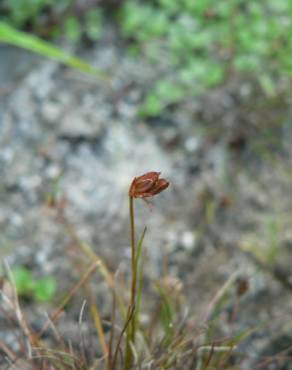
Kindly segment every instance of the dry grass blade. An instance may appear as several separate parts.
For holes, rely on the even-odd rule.
[[[85,300],[84,300],[81,307],[79,314],[78,323],[79,327],[80,343],[81,357],[84,364],[88,367],[87,360],[85,352],[85,339],[83,333],[82,327],[84,312],[86,305],[87,301]]]
[[[92,247],[88,244],[82,241],[77,234],[74,228],[68,220],[65,215],[63,210],[59,210],[58,215],[58,219],[65,228],[67,232],[70,236],[74,242],[80,249],[91,261],[93,260],[98,263],[98,268],[101,274],[116,297],[116,301],[119,309],[124,318],[126,317],[126,308],[124,304],[115,287],[115,280],[113,275],[108,269],[103,261],[94,251]]]
[[[78,357],[74,355],[73,351],[68,352],[59,350],[40,347],[38,348],[34,348],[39,351],[39,355],[31,357],[35,360],[47,359],[49,360],[51,365],[53,365],[48,368],[51,369],[61,369],[67,369],[76,370],[83,369],[83,365],[80,361]]]
[[[52,330],[52,332],[54,335],[58,343],[64,348],[65,348],[65,344],[63,339],[61,335],[58,331],[58,330],[55,325],[52,321],[47,312],[46,313],[46,317],[48,324]]]
[[[105,335],[102,326],[99,312],[96,306],[97,305],[91,304],[90,310],[91,310],[92,317],[93,317],[96,329],[97,329],[98,335],[100,342],[104,355],[104,356],[108,356],[109,350],[105,339]]]
[[[17,355],[2,341],[0,341],[0,350],[7,355],[7,356],[13,363],[17,359]]]
[[[109,350],[108,346],[106,342],[105,335],[102,325],[101,318],[99,311],[95,303],[91,289],[89,284],[85,283],[85,290],[87,295],[90,302],[90,311],[96,330],[102,349],[103,353],[103,355],[106,359],[108,356]]]
[[[38,344],[38,339],[36,335],[35,335],[27,322],[25,317],[21,309],[18,298],[15,281],[11,270],[9,265],[6,260],[4,260],[4,264],[8,275],[12,285],[12,296],[10,302],[11,305],[14,311],[20,327],[28,340],[28,347],[29,357],[31,357],[32,352],[31,347],[33,346],[37,346]]]
[[[214,309],[220,300],[228,290],[235,282],[240,275],[240,271],[235,271],[224,284],[219,290],[216,294],[212,300],[209,304],[206,310],[205,314],[203,318],[203,322],[209,321],[208,320],[212,313]]]
[[[81,278],[79,282],[74,286],[66,296],[63,301],[60,305],[55,311],[51,317],[50,320],[47,320],[39,334],[37,336],[38,340],[42,336],[47,329],[50,324],[50,321],[54,323],[58,319],[62,312],[64,308],[67,304],[81,287],[84,285],[89,278],[96,269],[98,265],[98,261],[95,261],[84,274]]]

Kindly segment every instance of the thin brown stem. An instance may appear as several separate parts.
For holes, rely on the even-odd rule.
[[[131,308],[135,307],[136,294],[137,278],[137,272],[136,255],[136,251],[135,230],[134,209],[134,202],[133,197],[130,196],[129,199],[130,216],[131,224],[131,249],[132,275],[131,296]],[[135,314],[134,314],[131,325],[132,327],[131,339],[134,344],[135,341],[135,333],[136,329],[135,318]]]
[[[136,251],[135,228],[134,203],[134,198],[131,196],[129,196],[129,206],[130,224],[131,246],[131,267],[132,273],[131,288],[131,295],[129,308],[128,313],[128,318],[131,312],[132,315],[127,331],[126,349],[125,356],[125,370],[130,369],[133,361],[133,355],[132,351],[131,344],[134,345],[135,341],[136,333],[135,305],[136,293],[137,278],[136,263]]]

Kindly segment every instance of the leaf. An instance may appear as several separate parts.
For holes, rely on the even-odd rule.
[[[151,14],[151,12],[148,7],[136,4],[134,1],[129,1],[125,3],[125,4],[122,10],[122,25],[123,31],[126,36],[137,36],[136,34],[141,28],[145,28],[145,23]]]
[[[146,116],[153,117],[157,116],[162,112],[163,108],[163,106],[159,99],[159,98],[156,94],[152,93],[146,97],[145,101],[141,107],[139,112],[141,116]]]
[[[179,2],[171,0],[159,0],[159,5],[162,7],[165,12],[171,15],[175,14],[175,13],[179,12],[180,8],[180,6]]]
[[[237,70],[240,71],[250,71],[255,72],[260,70],[261,64],[260,58],[256,55],[252,54],[241,54],[243,55],[238,55],[234,60],[234,64]]]
[[[7,24],[3,22],[0,22],[0,42],[7,43],[11,45],[17,46],[41,55],[48,58],[55,60],[75,69],[79,70],[83,72],[88,73],[95,75],[100,78],[108,80],[110,78],[105,74],[97,70],[81,59],[77,57],[73,56],[48,42],[44,41],[36,36],[23,32],[17,30]]]
[[[14,24],[21,26],[27,22],[34,23],[35,20],[44,8],[44,7],[49,5],[53,0],[10,0],[6,1],[4,0],[4,6],[5,10],[9,15]]]
[[[70,16],[65,20],[64,27],[66,37],[71,41],[76,43],[77,42],[80,40],[82,34],[80,24],[77,18],[72,16]]]
[[[85,31],[88,37],[92,40],[97,40],[101,37],[103,29],[103,16],[102,12],[98,9],[93,9],[86,13],[85,18]]]
[[[214,1],[210,0],[183,0],[183,4],[186,8],[186,9],[195,14],[201,16],[206,12],[212,3]]]
[[[147,4],[143,5],[136,4],[133,0],[125,3],[122,13],[122,28],[125,35],[129,37],[134,38],[141,42],[145,42],[150,40],[154,38],[160,37],[167,33],[169,26],[169,20],[166,14],[162,11],[154,7]]]
[[[41,279],[37,281],[36,281],[33,293],[34,298],[39,301],[42,302],[46,302],[51,301],[54,296],[55,295],[57,286],[55,278],[51,277],[45,277]]]
[[[19,266],[12,269],[12,274],[15,284],[17,292],[20,295],[30,295],[34,287],[34,283],[33,278],[31,273],[28,269]]]
[[[209,87],[215,86],[221,83],[224,79],[224,70],[222,65],[218,64],[211,64],[210,67],[205,79],[206,85]]]
[[[165,80],[161,80],[157,82],[157,83],[155,91],[156,91],[157,95],[163,102],[167,104],[174,103],[180,100],[184,95],[184,89],[176,83],[169,81]]]
[[[186,93],[185,88],[171,81],[163,80],[163,79],[158,81],[155,87],[154,91],[150,92],[147,96],[145,100],[140,109],[140,115],[146,117],[153,117],[157,116],[161,114],[164,108],[170,104],[179,102],[185,97]]]

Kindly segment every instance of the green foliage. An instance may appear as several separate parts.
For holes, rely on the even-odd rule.
[[[102,35],[103,26],[103,22],[104,18],[103,19],[103,14],[100,9],[92,9],[86,13],[84,23],[84,28],[86,36],[90,39],[95,41],[99,39]]]
[[[13,279],[15,283],[16,289],[19,295],[25,297],[29,297],[34,299],[40,302],[50,302],[54,298],[56,291],[56,280],[52,277],[44,277],[39,279],[35,279],[30,271],[23,267],[19,266],[12,269],[12,273]]]
[[[92,67],[87,63],[77,57],[71,55],[49,43],[35,36],[19,31],[4,23],[0,21],[0,42],[6,43],[23,48],[41,55],[48,58],[53,59],[66,65],[84,72],[90,73],[97,76],[97,77],[107,79],[107,77],[103,73],[98,71]]]
[[[167,33],[167,29],[169,25],[167,15],[163,12],[157,12],[155,7],[148,4],[142,5],[134,1],[128,1],[124,6],[122,11],[122,15],[123,19],[122,28],[124,32],[127,36],[132,36],[139,41],[142,42],[148,41],[154,38],[163,36]]]
[[[140,109],[140,115],[156,116],[160,114],[166,106],[176,102],[184,97],[185,88],[176,83],[165,79],[160,79],[162,80],[158,80],[152,91],[148,94],[143,104]]]
[[[6,11],[7,19],[17,27],[21,27],[27,22],[34,23],[41,12],[45,7],[53,4],[54,0],[4,0],[4,4],[2,6]]]
[[[275,89],[274,85],[278,77],[291,73],[292,67],[292,30],[291,3],[285,0],[265,0],[261,1],[227,0],[220,1],[214,0],[160,0],[145,2],[134,0],[127,0],[122,8],[119,18],[123,35],[140,47],[140,53],[150,61],[159,64],[164,68],[166,77],[154,84],[141,109],[141,114],[148,116],[158,115],[170,104],[204,93],[207,89],[212,88],[224,82],[233,73],[241,73],[253,75],[259,78],[264,91],[269,94],[274,94]],[[169,76],[173,76],[174,72],[176,77],[175,85],[179,86],[180,93],[158,88],[163,84],[168,84]]]
[[[30,295],[34,288],[34,281],[30,271],[23,267],[17,267],[13,268],[12,273],[15,284],[18,294],[23,295],[23,296]]]
[[[264,92],[268,95],[275,95],[277,91],[277,80],[292,75],[292,2],[285,0],[221,0],[151,0],[147,1],[133,0],[124,0],[117,14],[122,35],[129,41],[129,51],[133,57],[141,56],[149,62],[158,65],[163,75],[161,79],[152,83],[140,110],[141,116],[158,116],[170,105],[204,94],[208,90],[225,82],[234,74],[246,75],[257,78]],[[50,37],[57,35],[78,44],[84,37],[95,42],[102,36],[105,17],[105,13],[101,7],[92,7],[79,14],[74,10],[74,3],[70,0],[1,0],[0,5],[0,21],[17,28],[27,29],[36,34],[40,33]],[[76,68],[89,72],[93,70],[83,63],[44,44],[38,39],[27,39],[28,35],[21,34],[16,35],[11,28],[13,42],[9,41],[5,34],[6,41],[56,59]],[[45,19],[54,23],[46,29],[42,26]],[[3,40],[3,23],[0,23],[0,41]]]
[[[75,14],[74,7],[71,0],[5,0],[0,6],[0,19],[14,27],[19,28],[28,28],[34,33],[40,33],[50,37],[57,35],[62,35],[70,41],[76,43],[80,41],[83,35],[94,41],[98,40],[102,33],[103,20],[104,18],[101,9],[92,7],[81,15]],[[45,26],[47,21],[48,27]]]
[[[78,16],[72,15],[68,16],[64,21],[62,26],[60,26],[60,30],[62,29],[64,30],[65,38],[75,43],[79,42],[82,38],[83,35],[89,39],[93,41],[99,40],[102,35],[103,27],[103,21],[104,19],[102,11],[99,9],[91,9],[85,13],[84,18],[80,19]]]
[[[55,296],[56,288],[56,280],[52,277],[44,277],[36,282],[35,287],[33,293],[33,297],[34,295],[35,299],[41,302],[51,301],[54,296]]]
[[[77,42],[80,40],[82,32],[81,29],[80,24],[77,18],[73,16],[70,16],[66,18],[64,22],[64,28],[65,34],[68,39],[73,42]]]

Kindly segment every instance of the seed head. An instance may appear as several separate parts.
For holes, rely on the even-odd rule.
[[[129,189],[129,196],[136,198],[143,198],[141,199],[149,198],[163,191],[169,186],[169,182],[165,179],[159,177],[161,172],[149,172],[141,176],[134,178]]]

